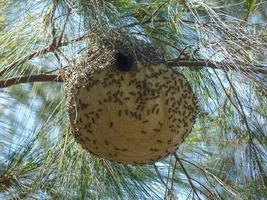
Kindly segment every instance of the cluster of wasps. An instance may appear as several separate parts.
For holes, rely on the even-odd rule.
[[[154,46],[145,41],[128,36],[111,35],[109,37],[96,40],[95,44],[85,51],[82,57],[71,66],[66,73],[66,79],[65,88],[67,99],[67,109],[73,134],[76,140],[84,149],[93,154],[103,158],[126,164],[151,164],[165,157],[177,149],[184,139],[190,132],[193,126],[195,119],[197,107],[196,99],[189,84],[183,75],[175,71],[164,64],[163,56],[160,55]]]

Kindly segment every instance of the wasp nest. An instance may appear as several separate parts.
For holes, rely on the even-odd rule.
[[[165,157],[170,153],[176,150],[190,132],[194,122],[196,111],[196,102],[190,86],[184,76],[174,71],[163,64],[162,59],[152,46],[143,42],[138,41],[136,47],[129,47],[120,45],[100,44],[92,46],[84,53],[82,57],[72,64],[66,73],[65,87],[67,98],[67,109],[73,134],[77,141],[85,149],[90,152],[103,158],[123,163],[138,164],[150,164]]]

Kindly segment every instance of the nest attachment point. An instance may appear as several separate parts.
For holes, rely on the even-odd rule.
[[[174,71],[170,68],[163,64],[157,52],[148,44],[141,42],[143,51],[137,48],[136,52],[132,51],[133,47],[123,46],[105,45],[101,44],[93,45],[84,53],[82,57],[73,63],[66,73],[65,89],[67,98],[67,109],[73,134],[76,140],[86,150],[100,157],[122,163],[133,164],[151,164],[165,157],[176,150],[190,132],[194,124],[197,107],[195,98],[190,86],[184,76]]]

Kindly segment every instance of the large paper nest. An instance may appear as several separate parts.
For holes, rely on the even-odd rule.
[[[120,40],[112,43],[106,42],[99,42],[92,46],[77,60],[71,65],[65,75],[65,89],[67,97],[67,109],[72,131],[77,141],[86,150],[100,157],[122,163],[137,164],[151,164],[165,157],[176,150],[190,132],[194,123],[196,112],[196,101],[190,86],[184,76],[174,71],[170,68],[163,64],[162,58],[150,44],[135,39],[131,39],[132,43],[124,43]]]

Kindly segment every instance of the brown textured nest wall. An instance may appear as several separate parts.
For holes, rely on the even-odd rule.
[[[67,97],[67,109],[73,134],[77,141],[85,149],[94,154],[107,159],[123,163],[138,164],[151,164],[165,157],[170,153],[176,150],[190,132],[194,124],[197,107],[195,98],[190,86],[184,76],[176,72],[164,65],[163,59],[153,46],[143,41],[132,38],[121,38],[117,35],[111,38],[107,37],[97,41],[77,60],[70,66],[65,75],[66,80],[65,85],[65,90]],[[120,69],[119,64],[129,65],[129,68]],[[122,55],[124,60],[120,61],[117,55]]]

